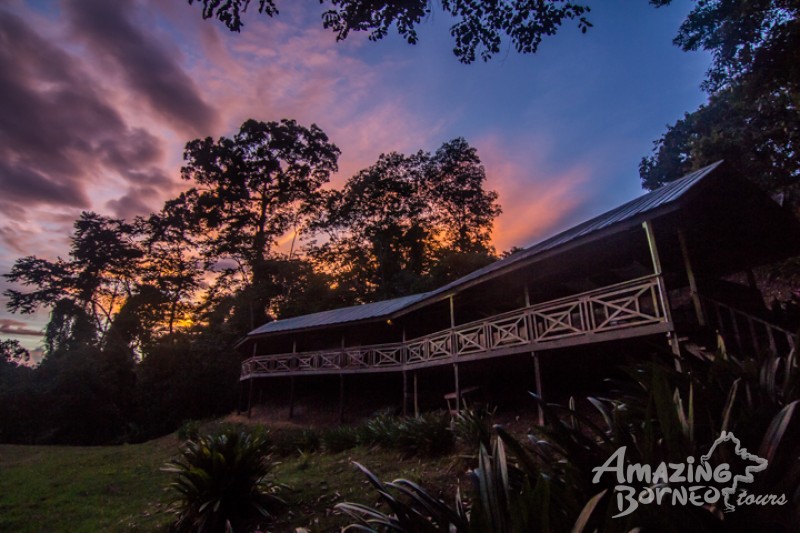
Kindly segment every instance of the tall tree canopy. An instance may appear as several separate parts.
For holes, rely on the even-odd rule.
[[[761,0],[744,2],[737,0],[698,0],[694,8],[682,25],[674,42],[686,51],[703,49],[712,53],[712,62],[703,86],[710,94],[708,103],[674,123],[655,144],[653,155],[642,160],[640,171],[644,187],[652,189],[687,172],[723,158],[769,191],[787,193],[797,199],[800,177],[800,107],[800,3],[796,0]],[[652,0],[655,5],[669,4],[670,0]]]
[[[475,150],[464,139],[456,139],[445,144],[433,154],[421,152],[408,156],[397,153],[382,155],[375,164],[352,177],[341,191],[333,191],[328,195],[326,207],[311,227],[326,234],[326,241],[311,247],[311,255],[325,268],[333,273],[340,289],[351,295],[351,300],[360,301],[392,297],[426,289],[485,264],[494,258],[489,239],[494,218],[500,213],[496,193],[484,190],[485,171]]]
[[[9,288],[5,293],[9,298],[8,307],[12,312],[31,313],[42,307],[51,307],[51,319],[47,328],[47,346],[50,353],[62,348],[71,349],[75,343],[91,342],[97,334],[101,335],[107,331],[118,308],[135,290],[136,269],[141,253],[134,241],[133,227],[122,220],[109,218],[85,211],[75,223],[68,260],[59,259],[52,261],[31,256],[18,259],[6,277],[9,281],[34,288],[27,292]]]
[[[315,124],[307,128],[285,119],[278,122],[246,121],[233,138],[223,137],[216,141],[210,138],[193,140],[186,145],[182,177],[194,183],[195,188],[184,194],[181,200],[192,206],[198,225],[198,240],[209,264],[223,265],[232,261],[235,266],[225,269],[231,276],[239,275],[251,295],[248,302],[251,327],[266,321],[270,297],[270,254],[277,239],[291,229],[297,229],[320,207],[321,187],[337,169],[339,150]]]
[[[544,36],[554,35],[566,21],[575,20],[580,31],[585,32],[592,25],[584,16],[590,11],[588,6],[563,0],[501,0],[488,2],[483,0],[440,0],[441,10],[456,20],[449,30],[455,42],[453,52],[462,63],[472,63],[478,56],[486,61],[499,52],[504,38],[509,39],[519,53],[535,53]],[[336,34],[337,40],[343,40],[352,32],[369,31],[369,40],[377,41],[386,36],[393,26],[408,43],[414,44],[418,41],[417,26],[431,14],[431,0],[319,0],[319,4],[327,4],[328,8],[322,14],[323,26]],[[203,18],[216,18],[232,31],[240,31],[243,25],[242,17],[252,0],[188,0],[189,4],[201,4]],[[271,17],[278,15],[278,6],[275,0],[258,0],[258,12]]]

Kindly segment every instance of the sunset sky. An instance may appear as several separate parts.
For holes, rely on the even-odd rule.
[[[187,186],[179,178],[183,144],[196,137],[232,135],[248,117],[264,121],[293,118],[303,125],[318,124],[342,151],[334,187],[385,152],[432,150],[460,135],[477,148],[488,175],[487,188],[499,191],[503,212],[494,229],[494,242],[499,250],[526,245],[641,194],[637,166],[667,125],[706,100],[699,86],[710,59],[702,53],[684,53],[670,43],[691,4],[684,0],[656,10],[645,0],[590,1],[592,29],[584,36],[570,23],[555,37],[545,39],[538,54],[521,56],[506,47],[492,62],[461,65],[452,53],[448,18],[438,10],[420,27],[420,44],[411,47],[394,35],[376,44],[360,34],[340,43],[321,24],[318,0],[282,0],[275,20],[249,12],[242,34],[231,33],[216,21],[202,21],[198,6],[188,6],[186,0],[94,0],[30,1],[4,0],[0,8],[0,274],[7,273],[16,258],[33,254],[50,259],[66,254],[71,225],[82,209],[127,218],[157,210],[165,200]],[[46,315],[10,315],[0,296],[0,339],[19,338],[29,349],[38,346]]]

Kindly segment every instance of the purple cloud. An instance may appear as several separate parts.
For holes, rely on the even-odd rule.
[[[23,18],[0,10],[0,91],[2,95],[0,118],[0,210],[24,219],[24,212],[41,205],[74,208],[88,208],[91,204],[88,190],[95,176],[118,175],[128,181],[166,188],[172,182],[157,167],[162,158],[162,150],[156,137],[143,129],[130,128],[105,95],[93,86],[80,60],[54,45],[34,31]]]
[[[90,53],[117,69],[123,76],[128,87],[147,102],[153,111],[179,130],[192,135],[206,136],[210,134],[218,118],[216,110],[204,101],[196,84],[182,68],[177,48],[170,48],[157,40],[153,34],[146,34],[135,22],[135,3],[130,0],[67,0],[64,5],[73,34],[87,43]]]

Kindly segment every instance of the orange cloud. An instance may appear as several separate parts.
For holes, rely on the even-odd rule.
[[[487,175],[486,188],[497,190],[503,211],[496,221],[493,236],[493,243],[499,251],[507,250],[514,246],[526,247],[563,228],[567,221],[586,200],[585,185],[590,175],[589,165],[577,162],[566,168],[550,171],[546,160],[547,144],[545,140],[532,138],[512,141],[495,134],[479,139],[475,144],[486,169]]]

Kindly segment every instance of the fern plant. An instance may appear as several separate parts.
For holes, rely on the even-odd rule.
[[[268,479],[272,464],[268,455],[268,443],[265,434],[255,434],[235,428],[227,428],[218,433],[187,441],[181,449],[180,457],[169,462],[162,470],[175,475],[169,487],[177,493],[178,515],[175,527],[178,531],[216,532],[225,531],[228,526],[236,531],[243,530],[254,520],[260,517],[270,518],[283,502],[277,495],[279,487]]]

